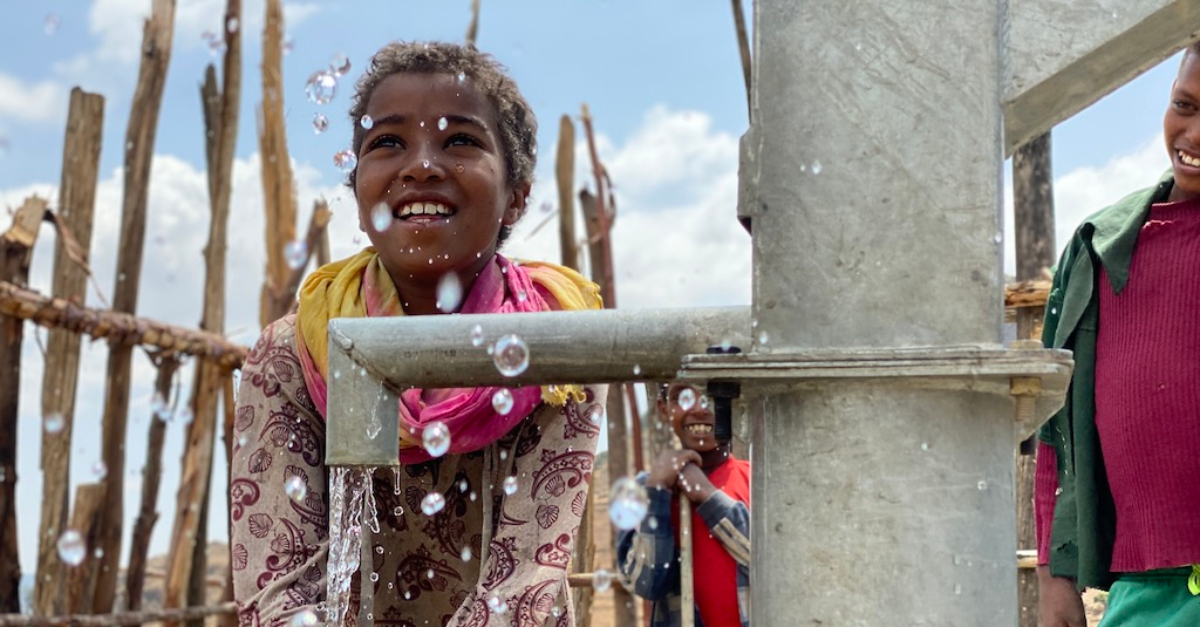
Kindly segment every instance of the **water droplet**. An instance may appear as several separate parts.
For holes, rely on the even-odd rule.
[[[439,421],[435,421],[426,426],[422,433],[422,440],[425,450],[433,457],[440,457],[448,451],[451,443],[451,435],[447,426],[443,423]]]
[[[1056,496],[1060,496],[1063,492],[1063,488],[1062,487],[1058,487],[1057,489],[1056,487],[1055,494]]]
[[[761,345],[766,345],[769,340],[769,336],[766,331],[762,331],[758,336],[758,343]]]
[[[1119,12],[1116,10],[1114,10],[1111,15],[1114,20],[1119,18]]]
[[[300,475],[293,475],[285,481],[284,489],[285,493],[293,502],[302,503],[307,495],[308,485]]]
[[[226,23],[226,28],[227,32],[231,33],[235,33],[238,31],[240,24],[238,17],[230,17]]]
[[[291,35],[286,35],[282,45],[282,50],[285,55],[290,53],[294,50],[295,44],[294,40]]]
[[[460,71],[457,75],[457,79],[459,82],[463,82],[465,80],[466,76],[464,72]]]
[[[101,460],[92,465],[91,472],[92,476],[97,480],[102,480],[107,476],[108,470],[107,465]]]
[[[337,84],[337,79],[335,75],[325,70],[319,70],[311,75],[307,81],[305,89],[308,101],[320,105],[325,105],[332,101],[336,94]]]
[[[962,591],[962,587],[961,584],[955,584],[954,589],[954,593],[957,595],[961,595]]]
[[[65,421],[62,415],[56,412],[48,414],[44,417],[44,428],[46,433],[53,434],[61,433],[65,426]]]
[[[823,169],[821,163],[818,161],[814,161],[811,166],[811,170],[814,175],[819,175]]]
[[[641,374],[641,370],[640,365],[636,364],[633,367],[632,371],[635,376]]]
[[[442,510],[445,505],[445,500],[442,494],[438,492],[431,492],[425,496],[421,503],[421,508],[423,513],[428,516],[433,516]]]
[[[501,415],[506,415],[513,409],[513,398],[511,392],[506,388],[500,388],[492,395],[492,404],[495,411]]]
[[[373,412],[366,425],[366,430],[365,432],[369,439],[373,440],[378,436],[382,429],[382,422],[377,413]]]
[[[605,409],[603,405],[597,403],[589,406],[587,409],[585,414],[587,418],[592,424],[597,426],[601,425],[604,420],[605,414]]]
[[[385,230],[391,225],[393,218],[391,208],[385,203],[382,202],[374,206],[370,213],[372,227],[379,233]]]
[[[687,411],[694,407],[696,402],[696,396],[694,390],[690,387],[686,387],[678,394],[678,405],[681,410]]]
[[[988,483],[984,480],[980,480],[982,481],[979,481],[977,486],[979,490],[986,490],[988,487]]]
[[[430,168],[430,161],[426,159],[422,161],[422,167],[427,169]]]
[[[484,334],[481,325],[476,325],[472,328],[471,337],[472,346],[478,347],[482,346],[485,340]]]
[[[613,577],[611,573],[605,569],[601,568],[596,570],[593,575],[593,588],[595,592],[600,593],[607,592],[611,587]]]
[[[455,167],[455,171],[460,174],[464,173],[465,171],[465,166],[461,163],[456,163]]]
[[[287,243],[284,248],[284,255],[288,266],[292,269],[298,269],[304,266],[308,260],[308,251],[306,241],[298,240]]]
[[[54,35],[57,31],[61,21],[60,17],[56,12],[51,12],[45,17],[44,26],[44,31],[46,35],[50,36]]]
[[[861,51],[862,49],[862,44],[857,42],[856,42],[854,46],[856,51]]]
[[[444,313],[451,313],[457,311],[463,295],[462,286],[458,276],[455,272],[448,272],[443,275],[439,281],[437,289],[437,306]]]
[[[503,614],[507,612],[508,608],[507,602],[500,600],[497,596],[493,595],[488,599],[487,603],[489,610],[496,614]]]
[[[86,546],[79,532],[72,529],[68,529],[61,535],[57,541],[57,549],[59,557],[67,564],[73,566],[79,566],[85,559],[87,550]]]
[[[507,476],[503,482],[503,489],[506,495],[510,496],[516,493],[518,489],[518,482],[516,476]]]
[[[372,572],[369,577],[370,581],[372,582],[376,582],[379,580],[379,576],[377,572]]]
[[[177,412],[176,417],[181,424],[188,424],[194,419],[193,411],[190,405],[185,405]]]
[[[555,618],[558,618],[561,614],[561,609],[557,606],[552,606],[550,610],[550,615]]]
[[[315,134],[319,134],[327,130],[329,122],[326,116],[320,113],[314,115],[312,123]]]
[[[338,168],[344,173],[349,173],[355,170],[357,163],[357,158],[353,151],[349,149],[345,149],[336,153],[333,158],[334,164]]]
[[[105,552],[102,547],[96,547],[93,552],[93,557],[98,560],[103,559]]]
[[[437,124],[439,130],[445,131],[448,125],[446,117],[440,117]]]
[[[206,30],[201,35],[209,52],[210,56],[216,57],[222,53],[224,49],[224,39],[212,31]]]
[[[344,54],[339,53],[333,56],[329,65],[329,71],[335,76],[342,76],[348,73],[351,68],[351,63],[348,57]]]
[[[360,126],[365,130],[369,130],[373,128],[374,122],[373,118],[368,115],[363,115],[360,119]]]
[[[922,442],[921,447],[922,450],[925,451],[929,450],[930,446],[929,446],[928,442]]]
[[[470,561],[472,554],[471,548],[468,546],[464,546],[461,551],[460,554],[461,559],[465,562]]]
[[[493,361],[498,371],[503,375],[509,377],[515,377],[525,372],[529,364],[529,354],[527,345],[521,338],[510,333],[498,339],[493,346]]]
[[[645,517],[648,510],[648,496],[646,490],[633,479],[628,477],[622,477],[613,484],[610,493],[610,505],[609,510],[610,518],[619,529],[628,530],[637,527]]]
[[[298,613],[294,614],[288,623],[288,627],[315,627],[321,622],[315,612],[311,610],[305,610]]]

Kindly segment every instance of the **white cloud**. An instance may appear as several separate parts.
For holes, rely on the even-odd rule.
[[[1053,186],[1055,209],[1055,249],[1059,252],[1065,247],[1077,226],[1088,216],[1114,203],[1130,193],[1153,185],[1165,171],[1171,167],[1161,135],[1157,135],[1131,154],[1118,156],[1099,167],[1081,167],[1056,177]],[[1005,232],[1008,238],[1005,255],[1005,271],[1011,274],[1015,271],[1015,255],[1013,237],[1013,206],[1011,181],[1007,180],[1005,194]]]
[[[52,81],[45,80],[35,83],[26,83],[15,77],[0,72],[0,119],[35,122],[60,119],[65,111],[64,92],[60,85]]]
[[[597,149],[614,183],[618,209],[613,236],[618,307],[625,308],[670,307],[746,304],[750,302],[750,239],[736,220],[737,139],[727,134],[712,131],[711,118],[703,112],[672,111],[658,105],[646,113],[642,124],[623,145],[617,146],[603,133],[596,136]],[[515,256],[556,261],[560,258],[557,219],[543,227],[532,239],[526,235],[547,217],[538,207],[544,203],[558,204],[552,157],[541,164],[530,210],[516,230],[505,251]],[[575,188],[596,188],[582,128],[577,130]],[[584,237],[581,217],[577,219],[580,239]],[[554,151],[545,149],[542,155],[554,155]]]

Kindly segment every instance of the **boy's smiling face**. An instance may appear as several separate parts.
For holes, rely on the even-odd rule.
[[[717,449],[717,442],[713,433],[715,418],[711,408],[704,396],[704,392],[690,385],[679,383],[673,383],[668,387],[665,401],[661,397],[658,402],[660,413],[667,418],[674,432],[680,440],[682,447],[702,453]]]
[[[1175,181],[1169,200],[1176,201],[1200,197],[1200,55],[1191,50],[1187,50],[1172,88],[1170,102],[1164,117],[1164,137],[1172,164]]]

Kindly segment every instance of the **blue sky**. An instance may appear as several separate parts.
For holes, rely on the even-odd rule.
[[[550,215],[539,208],[556,197],[550,177],[559,115],[578,115],[582,101],[591,105],[601,154],[616,184],[620,211],[614,233],[619,305],[627,308],[749,303],[750,241],[735,221],[737,140],[747,126],[746,99],[729,3],[679,0],[483,0],[478,44],[505,63],[540,117],[541,162],[531,210],[508,244],[513,255],[557,260],[556,229],[552,223],[534,235],[534,227]],[[0,206],[13,207],[32,191],[56,200],[68,91],[76,84],[107,97],[92,263],[102,292],[111,295],[120,200],[122,144],[136,75],[142,16],[147,15],[151,0],[51,0],[8,3],[0,29],[0,147]],[[285,107],[302,221],[317,196],[330,199],[336,216],[330,228],[335,257],[355,250],[357,232],[352,203],[343,190],[331,156],[348,145],[350,128],[346,116],[352,84],[372,52],[391,39],[462,39],[468,22],[469,0],[414,2],[410,0],[286,1],[292,52],[284,57]],[[200,253],[207,235],[207,205],[198,86],[210,56],[201,33],[221,30],[222,0],[179,0],[174,48],[156,144],[140,314],[193,327],[200,309],[203,276]],[[1160,145],[1161,117],[1177,61],[1171,59],[1056,129],[1053,143],[1060,239],[1080,218],[1133,189],[1147,185],[1169,164]],[[245,0],[243,100],[234,181],[227,324],[232,339],[249,345],[257,333],[257,300],[262,274],[262,203],[255,130],[263,0]],[[23,367],[19,489],[23,567],[33,565],[40,476],[37,469],[41,359],[35,342],[27,339]],[[74,480],[85,481],[97,456],[104,348],[90,343],[85,347],[74,453]],[[127,483],[127,509],[136,508],[153,373],[140,354],[135,362]],[[353,63],[332,104],[319,107],[304,100],[304,80],[341,52]],[[155,548],[165,550],[176,488],[182,424],[170,428]],[[49,292],[53,236],[44,230],[30,279],[34,289]],[[332,122],[324,134],[314,134],[310,121],[320,111]],[[223,528],[223,501],[213,509],[214,534]],[[586,159],[578,153],[577,187],[585,183]],[[59,22],[52,35],[44,27],[52,13]]]

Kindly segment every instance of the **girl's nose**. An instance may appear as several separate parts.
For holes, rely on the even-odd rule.
[[[416,142],[407,153],[397,177],[404,182],[425,182],[433,180],[440,180],[445,178],[445,171],[442,162],[442,155],[431,142]]]

